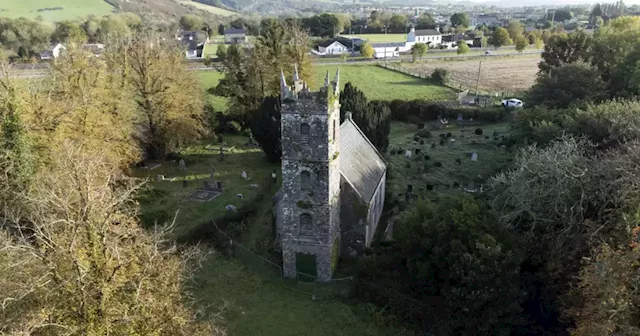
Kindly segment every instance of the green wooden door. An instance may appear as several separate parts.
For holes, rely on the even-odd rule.
[[[314,282],[317,275],[316,266],[316,256],[312,254],[308,254],[299,252],[296,255],[296,270],[298,273],[298,279],[301,281],[307,281]]]

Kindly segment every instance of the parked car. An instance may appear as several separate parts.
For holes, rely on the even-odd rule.
[[[485,55],[492,55],[495,53],[492,51],[487,51],[486,50]]]
[[[511,98],[512,99],[507,99],[502,101],[501,104],[502,106],[507,107],[513,107],[518,108],[523,107],[524,103],[520,100],[519,99]]]

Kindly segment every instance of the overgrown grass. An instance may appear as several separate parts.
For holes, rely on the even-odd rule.
[[[348,38],[358,38],[365,39],[372,43],[387,42],[404,42],[408,39],[406,34],[386,34],[382,33],[380,34],[355,34],[351,35],[347,34],[342,34],[343,37]]]
[[[8,17],[13,18],[24,17],[32,19],[40,16],[46,21],[53,21],[70,20],[79,18],[83,18],[89,15],[96,15],[98,16],[110,14],[115,8],[103,0],[57,0],[53,1],[49,0],[2,0],[0,3],[0,17]],[[46,8],[54,8],[62,6],[62,10],[43,10]]]
[[[213,105],[215,111],[220,112],[225,111],[227,107],[227,98],[212,95],[206,92],[210,88],[215,87],[223,77],[223,74],[217,71],[198,71],[197,76],[199,79],[201,84],[201,88],[206,96],[207,101]]]
[[[416,125],[394,122],[391,130],[389,151],[403,149],[402,154],[395,154],[385,153],[392,172],[392,177],[388,181],[388,188],[397,196],[403,198],[408,184],[413,185],[413,193],[420,195],[427,195],[436,193],[443,194],[454,192],[463,187],[469,187],[472,183],[474,188],[479,189],[480,185],[490,177],[510,164],[515,153],[505,148],[500,148],[502,141],[502,136],[509,137],[509,123],[471,126],[460,128],[456,126],[440,130],[432,130],[430,138],[423,138],[424,145],[414,141],[414,135],[419,131]],[[451,138],[445,140],[444,145],[440,145],[440,134],[451,133]],[[412,150],[412,159],[406,159],[403,155],[406,150]],[[471,161],[471,152],[477,152],[479,161]],[[482,129],[483,135],[474,134],[476,128]],[[435,190],[431,191],[426,190],[428,185],[434,186]],[[415,154],[415,149],[420,149],[422,154]],[[494,131],[498,133],[496,141],[494,135]],[[442,167],[437,167],[435,163],[440,163]],[[455,161],[460,158],[460,165]],[[429,160],[425,160],[425,156],[429,156]],[[450,139],[455,139],[453,145]],[[430,147],[435,143],[435,148]],[[456,182],[459,186],[453,186]]]
[[[310,85],[315,89],[323,85],[326,72],[329,71],[331,80],[333,80],[336,69],[340,68],[340,81],[342,85],[350,82],[365,93],[369,100],[391,100],[398,99],[409,100],[420,99],[438,101],[455,99],[455,92],[449,88],[442,86],[431,81],[417,78],[398,72],[386,69],[373,65],[318,65],[314,68],[316,77]]]
[[[176,236],[186,235],[199,224],[222,216],[225,212],[225,206],[229,204],[234,205],[238,208],[250,201],[261,190],[252,188],[250,184],[257,184],[261,187],[265,186],[272,171],[279,171],[278,166],[267,162],[261,149],[256,147],[248,148],[244,145],[249,139],[245,136],[224,136],[225,159],[219,162],[219,144],[212,140],[199,145],[189,147],[180,152],[187,165],[187,171],[180,171],[178,161],[169,161],[161,162],[161,166],[153,170],[145,169],[136,169],[135,176],[148,177],[152,182],[153,192],[148,195],[147,199],[142,199],[142,215],[148,226],[155,219],[163,219],[172,218],[176,212]],[[211,165],[215,170],[214,178],[223,183],[224,192],[212,201],[204,203],[189,200],[188,195],[192,192],[203,187],[203,182],[209,178]],[[157,174],[163,174],[167,179],[177,178],[173,181],[155,181]],[[246,182],[241,175],[243,170],[251,179]],[[188,188],[183,188],[183,179],[188,180]],[[236,194],[242,194],[245,199],[239,199]],[[148,163],[152,166],[158,163]]]
[[[203,10],[207,11],[216,15],[223,16],[223,17],[238,16],[239,13],[218,7],[213,6],[200,3],[189,0],[177,0],[178,3],[185,5],[194,7]]]

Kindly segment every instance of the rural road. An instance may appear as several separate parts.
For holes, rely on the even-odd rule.
[[[536,49],[535,51],[511,52],[504,52],[487,55],[482,54],[474,55],[459,55],[455,54],[439,55],[430,55],[420,58],[420,60],[427,60],[450,59],[458,58],[465,59],[489,59],[494,57],[534,55],[542,53]],[[11,71],[11,76],[15,78],[40,78],[49,76],[50,72],[48,64],[36,64],[32,65],[23,65],[15,66]],[[362,64],[385,63],[385,60],[377,59],[365,60],[337,61],[319,61],[315,58],[313,63],[319,65],[334,65],[357,64]],[[188,68],[192,71],[216,71],[215,68],[205,66],[200,62],[194,62],[189,64]],[[386,62],[391,63],[413,60],[410,55],[403,55],[399,58],[387,59]]]

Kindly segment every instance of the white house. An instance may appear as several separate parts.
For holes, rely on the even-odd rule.
[[[53,45],[50,49],[39,53],[41,59],[45,60],[57,58],[59,57],[62,51],[66,49],[62,44],[58,43],[59,44]]]
[[[411,46],[416,43],[426,43],[429,47],[434,48],[438,46],[442,43],[442,36],[438,28],[434,29],[429,29],[415,30],[415,28],[412,28],[407,37],[407,44],[410,44]]]
[[[345,54],[349,52],[348,47],[336,40],[330,40],[328,41],[323,43],[319,43],[318,48],[319,54],[322,55],[338,55]]]

